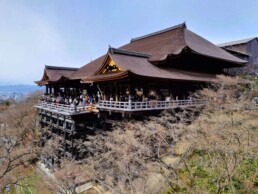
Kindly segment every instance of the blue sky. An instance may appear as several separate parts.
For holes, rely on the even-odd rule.
[[[0,0],[0,64],[1,68],[0,75],[0,85],[9,84],[33,84],[33,81],[41,79],[43,71],[45,65],[80,67],[101,55],[107,52],[108,46],[118,47],[129,42],[133,38],[149,33],[173,26],[186,21],[188,29],[200,35],[214,43],[218,43],[245,38],[258,36],[258,0],[218,0],[214,1],[198,0],[105,0]]]

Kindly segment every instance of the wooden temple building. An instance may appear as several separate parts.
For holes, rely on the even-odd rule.
[[[254,74],[258,77],[258,39],[257,37],[253,37],[251,38],[243,39],[219,44],[218,46],[222,48],[233,55],[237,57],[247,61],[246,65],[243,67],[238,67],[231,69],[230,68],[230,73],[234,74],[235,75],[241,74],[243,73]]]
[[[49,133],[46,138],[51,138],[51,134],[57,134],[65,138],[60,142],[63,146],[62,151],[63,155],[79,158],[84,157],[76,155],[76,141],[81,138],[85,138],[88,132],[107,126],[108,117],[119,114],[123,117],[159,110],[169,109],[179,107],[203,105],[204,99],[193,99],[191,93],[210,83],[217,81],[216,75],[225,73],[225,69],[245,66],[246,61],[236,57],[189,30],[184,23],[179,25],[133,39],[127,44],[118,48],[109,47],[104,55],[78,69],[74,68],[45,66],[43,78],[35,83],[46,86],[46,93],[37,106],[42,126],[49,128]]]

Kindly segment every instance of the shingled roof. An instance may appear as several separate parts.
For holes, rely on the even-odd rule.
[[[219,44],[216,46],[223,47],[235,45],[248,43],[248,42],[253,40],[258,38],[256,37],[251,37],[253,38],[249,38],[238,40],[232,41]]]
[[[211,82],[216,81],[216,75],[212,75],[210,74],[190,71],[186,71],[177,69],[158,67],[149,62],[144,54],[131,52],[125,52],[124,50],[114,49],[110,49],[108,55],[123,71],[109,73],[105,74],[96,74],[83,80],[86,82],[103,81],[111,80],[115,80],[123,78],[130,76],[139,76],[148,78],[169,79],[177,80],[194,81],[203,81],[207,82],[207,81]],[[104,62],[100,68],[100,69],[104,66]]]
[[[122,52],[128,52],[141,53],[146,56],[149,56],[145,59],[146,64],[151,65],[151,63],[157,66],[167,60],[170,56],[178,57],[182,56],[182,53],[187,52],[193,53],[195,55],[203,56],[223,63],[227,63],[227,68],[230,67],[242,66],[247,62],[232,55],[205,39],[187,29],[185,23],[173,27],[132,39],[131,42],[123,46],[118,49]],[[84,79],[94,74],[101,66],[106,57],[104,55],[87,64],[74,73],[69,79]],[[152,65],[147,67],[152,68]],[[140,68],[138,71],[140,72]]]
[[[246,62],[232,55],[205,39],[187,29],[185,23],[183,24],[154,33],[137,38],[133,39],[130,43],[119,48],[131,51],[142,52],[147,53],[151,55],[149,61],[154,62],[162,61],[166,60],[168,56],[178,56],[187,49],[191,52],[197,54],[221,60],[230,62],[234,65],[244,64]]]
[[[57,82],[65,79],[69,79],[71,75],[79,69],[80,68],[63,67],[53,66],[49,66],[45,65],[44,73],[41,80],[37,81],[34,82],[39,85],[44,85],[49,83],[50,82]]]
[[[105,59],[105,55],[102,55],[102,56],[81,67],[78,71],[74,72],[70,77],[70,79],[74,79],[72,80],[78,79],[82,79],[88,77],[92,75],[99,69],[102,64],[104,59]]]

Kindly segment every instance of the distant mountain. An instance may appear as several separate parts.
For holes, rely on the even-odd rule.
[[[39,90],[43,90],[45,89],[44,87],[40,87],[36,85],[2,85],[4,86],[0,86],[0,93],[10,93],[8,92],[22,93],[24,94]]]

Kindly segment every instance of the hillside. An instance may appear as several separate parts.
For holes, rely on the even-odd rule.
[[[143,119],[113,122],[113,127],[108,131],[99,130],[94,135],[88,136],[87,141],[81,141],[80,154],[86,158],[79,162],[71,160],[62,160],[61,166],[54,173],[58,181],[54,186],[52,181],[46,180],[52,189],[57,190],[62,186],[68,190],[83,180],[96,180],[98,186],[113,193],[162,193],[166,194],[173,193],[258,193],[258,112],[251,100],[258,87],[249,81],[238,78],[222,77],[220,83],[203,89],[194,95],[206,99],[210,102],[203,108],[181,109],[167,110],[156,116],[147,116]],[[49,151],[52,144],[58,148],[58,138],[56,143],[49,141],[43,150],[44,154]]]
[[[155,116],[147,116],[141,119],[133,119],[113,122],[113,126],[108,130],[99,130],[88,136],[86,141],[82,141],[79,154],[83,155],[85,160],[77,161],[67,158],[63,158],[59,167],[53,171],[54,179],[47,175],[39,174],[49,188],[57,193],[64,190],[72,191],[78,183],[93,180],[93,184],[106,191],[122,194],[127,193],[162,193],[166,194],[175,193],[258,193],[258,111],[251,99],[256,95],[257,85],[249,81],[236,78],[221,77],[221,82],[197,92],[195,95],[210,101],[204,108],[178,109],[164,111]],[[8,128],[4,133],[0,133],[0,137],[6,137],[6,131],[16,138],[19,137],[21,142],[11,150],[11,156],[22,154],[18,162],[23,160],[30,165],[34,163],[37,156],[43,153],[51,155],[60,145],[59,139],[52,138],[42,147],[37,147],[41,134],[44,130],[37,125],[37,115],[32,106],[37,100],[37,96],[8,110],[5,116],[0,117],[0,123],[8,123]],[[10,171],[7,178],[0,173],[0,185],[10,179],[14,182],[17,172]],[[0,153],[9,153],[4,151],[6,144],[1,142]],[[35,184],[34,188],[35,192],[41,193]],[[28,150],[28,155],[23,157]]]

